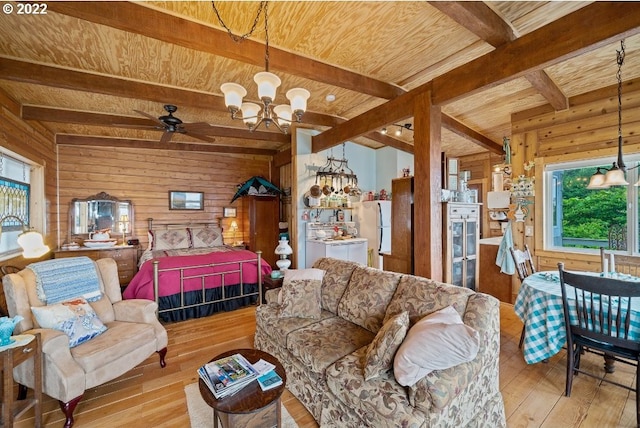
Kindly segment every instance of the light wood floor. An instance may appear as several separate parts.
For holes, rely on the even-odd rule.
[[[165,325],[169,335],[169,343],[166,369],[160,369],[156,354],[136,368],[114,381],[86,392],[75,413],[75,427],[137,427],[189,427],[189,421],[184,391],[184,386],[197,381],[196,369],[217,354],[233,348],[252,347],[255,326],[254,308],[250,307],[206,318]],[[574,380],[573,392],[570,398],[564,396],[565,356],[564,350],[546,363],[531,365],[525,364],[517,345],[522,324],[514,314],[512,305],[503,304],[501,314],[500,382],[509,427],[635,427],[635,394],[624,389],[581,375]],[[301,428],[317,426],[310,413],[286,390],[282,402]],[[44,403],[44,420],[47,427],[61,427],[64,421],[56,401],[47,397]],[[619,363],[617,370],[612,376],[621,382],[633,385],[635,370]],[[602,367],[602,359],[587,353],[582,366]],[[30,410],[18,420],[17,427],[33,427],[33,414]]]

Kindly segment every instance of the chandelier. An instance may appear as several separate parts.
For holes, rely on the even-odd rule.
[[[618,66],[617,79],[618,85],[617,89],[618,99],[618,150],[617,161],[614,161],[611,168],[607,170],[606,168],[598,167],[595,173],[591,177],[587,189],[607,189],[611,186],[621,186],[630,184],[626,181],[625,174],[626,171],[637,168],[638,166],[627,168],[623,160],[622,145],[623,141],[622,136],[622,66],[624,62],[625,52],[624,39],[621,42],[621,49],[617,53],[617,62]],[[640,180],[635,185],[640,186]]]
[[[343,142],[342,146],[343,150],[343,154],[341,160],[331,155],[327,157],[327,163],[316,170],[316,184],[320,183],[329,186],[329,191],[338,193],[341,190],[347,193],[352,193],[356,194],[359,192],[358,185],[358,180],[356,174],[348,167],[348,161],[345,157],[345,145]]]
[[[274,74],[269,72],[269,47],[268,24],[268,1],[261,1],[251,30],[243,36],[235,36],[221,18],[213,0],[212,2],[213,8],[220,24],[224,27],[235,42],[241,42],[252,35],[257,25],[260,16],[264,10],[265,40],[265,71],[256,73],[254,79],[258,89],[258,96],[262,103],[242,102],[247,93],[246,88],[236,83],[223,83],[220,88],[225,98],[225,104],[231,114],[232,119],[242,119],[251,132],[263,123],[268,128],[273,124],[282,132],[287,134],[293,120],[300,122],[307,106],[307,101],[310,96],[310,92],[302,88],[293,88],[286,92],[286,97],[291,104],[273,105],[277,89],[281,83],[280,78]]]

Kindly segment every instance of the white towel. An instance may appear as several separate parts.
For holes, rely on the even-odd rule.
[[[513,222],[509,221],[506,228],[504,230],[504,234],[498,249],[496,260],[496,265],[501,267],[501,273],[512,275],[515,273],[515,262],[510,254],[510,250],[513,246],[513,239],[511,226]]]

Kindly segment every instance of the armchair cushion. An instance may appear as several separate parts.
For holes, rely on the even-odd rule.
[[[69,347],[74,347],[89,340],[98,335],[104,332],[107,328],[101,321],[91,306],[82,298],[78,298],[73,300],[52,305],[36,307],[31,308],[33,314],[37,322],[40,327],[58,330],[66,334],[69,338]]]

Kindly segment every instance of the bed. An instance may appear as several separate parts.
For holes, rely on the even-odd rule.
[[[149,246],[143,253],[140,258],[138,271],[123,293],[125,299],[141,298],[156,301],[159,307],[158,316],[162,321],[176,321],[207,316],[220,311],[227,311],[260,302],[262,293],[262,278],[271,273],[271,267],[261,258],[261,254],[223,244],[222,230],[217,223],[179,225],[173,224],[153,225],[153,219],[149,219]]]

